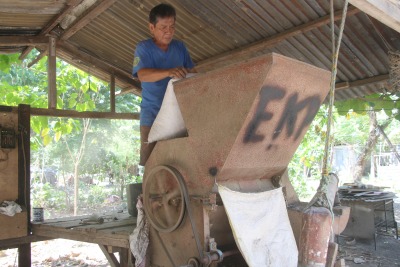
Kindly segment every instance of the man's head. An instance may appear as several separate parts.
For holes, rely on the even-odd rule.
[[[150,31],[154,37],[155,41],[157,45],[166,46],[170,43],[172,39],[175,32],[175,27],[176,13],[174,7],[168,4],[159,4],[153,8],[150,12],[149,17],[149,27]]]

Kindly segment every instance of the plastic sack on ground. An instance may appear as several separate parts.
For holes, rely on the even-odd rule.
[[[183,118],[174,92],[173,83],[180,79],[171,79],[168,84],[160,110],[153,124],[149,133],[148,140],[149,143],[155,142],[161,140],[165,140],[174,138],[183,137],[187,134],[187,132]],[[190,73],[185,76],[188,78],[193,76],[196,74]]]
[[[276,189],[259,193],[245,193],[233,191],[223,186],[219,185],[219,192],[223,201],[237,245],[247,263],[251,267],[258,267],[262,266],[269,267],[297,267],[298,261],[298,252],[296,243],[290,223],[282,190],[281,188]]]

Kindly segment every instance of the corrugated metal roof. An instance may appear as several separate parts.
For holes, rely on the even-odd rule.
[[[325,69],[331,70],[331,32],[329,22],[329,0],[278,1],[270,0],[233,0],[229,1],[217,0],[171,0],[170,2],[177,10],[176,38],[184,41],[199,69],[204,71],[240,60],[267,53],[274,52],[298,59]],[[76,48],[77,56],[60,50],[58,55],[78,65],[83,61],[76,59],[83,54],[102,61],[128,77],[131,71],[135,46],[140,41],[150,37],[148,26],[148,14],[151,8],[160,2],[155,0],[118,0],[66,40],[65,43]],[[400,34],[353,7],[349,7],[338,64],[337,83],[349,82],[349,84],[365,80],[370,84],[357,83],[357,86],[339,90],[336,95],[337,99],[362,96],[370,93],[382,91],[386,81],[369,79],[389,74],[389,70],[387,54],[389,50],[400,50]],[[0,34],[10,33],[24,27],[32,29],[40,29],[65,7],[66,1],[33,1],[12,1],[0,0]],[[95,61],[84,65],[102,78],[108,80],[110,75],[106,70],[96,67]],[[117,84],[123,88],[131,87],[128,81],[117,78]],[[342,1],[334,1],[335,11],[340,12],[343,6]],[[17,13],[34,6],[33,11],[23,14]],[[335,32],[338,33],[339,19],[335,23]],[[96,1],[96,5],[101,5],[104,1]],[[40,7],[42,11],[38,14]]]

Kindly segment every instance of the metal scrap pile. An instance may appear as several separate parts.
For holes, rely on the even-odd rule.
[[[388,187],[381,187],[370,185],[345,184],[339,188],[338,192],[340,200],[362,200],[367,202],[371,202],[383,200],[396,198],[396,196],[393,192],[383,191]]]

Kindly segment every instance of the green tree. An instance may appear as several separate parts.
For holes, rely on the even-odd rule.
[[[394,121],[400,121],[400,102],[399,104],[400,93],[386,93],[384,94],[375,94],[361,98],[343,101],[339,101],[335,103],[340,115],[348,117],[353,113],[365,115],[368,115],[369,119],[369,129],[365,129],[364,132],[368,133],[368,137],[364,143],[363,148],[357,159],[357,163],[353,172],[353,178],[356,183],[361,183],[363,171],[365,167],[368,158],[373,150],[374,150],[379,138],[379,130],[384,131],[385,128]],[[385,121],[379,122],[378,121],[376,112],[381,111],[386,112],[386,117]]]
[[[31,140],[32,162],[40,163],[43,171],[45,164],[55,160],[57,152],[61,157],[58,163],[63,162],[63,166],[68,167],[74,166],[75,179],[78,179],[79,164],[85,163],[84,151],[89,148],[93,148],[95,137],[87,138],[91,136],[92,119],[80,120],[68,118],[31,117]],[[47,108],[47,62],[46,57],[30,68],[26,67],[27,63],[34,58],[38,53],[34,50],[25,61],[18,61],[18,54],[10,55],[0,55],[0,105],[15,106],[22,103],[30,105],[35,108]],[[57,109],[69,109],[79,111],[110,111],[110,92],[107,84],[72,66],[60,60],[57,60]],[[128,93],[117,98],[116,107],[116,112],[138,112],[140,98]],[[65,151],[69,151],[73,164],[66,163]],[[127,157],[118,154],[117,160],[125,162]],[[95,127],[95,130],[101,130],[105,136],[107,131],[100,127]],[[106,147],[109,143],[100,141],[101,147]],[[128,156],[135,161],[135,156]],[[130,154],[138,152],[132,150]],[[126,131],[134,130],[132,127]],[[75,200],[80,199],[76,195]],[[76,180],[75,185],[79,185]]]

